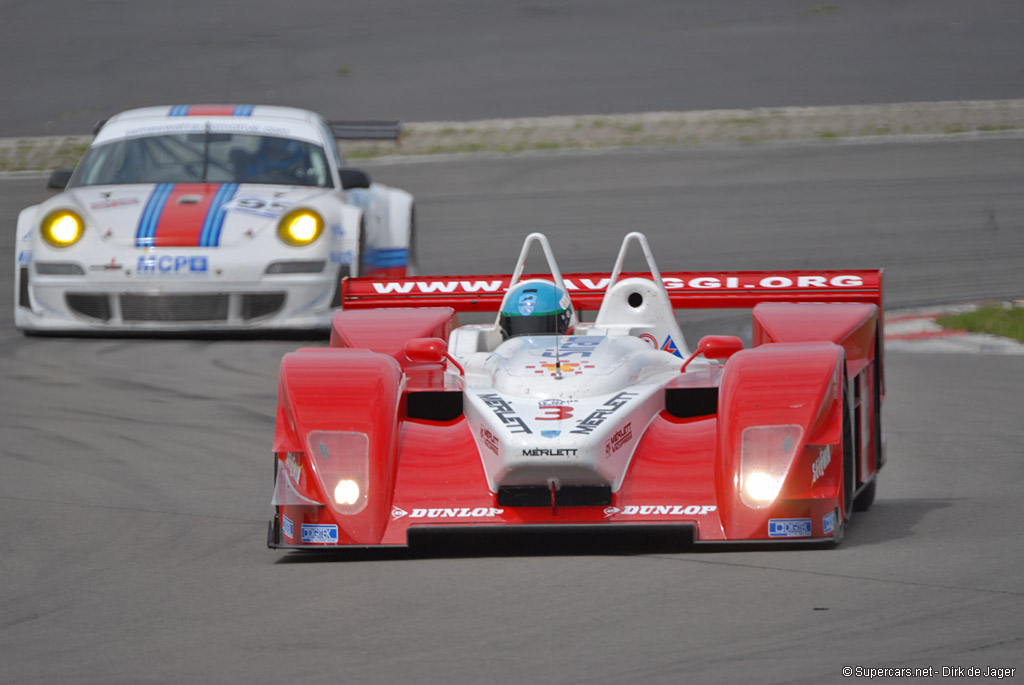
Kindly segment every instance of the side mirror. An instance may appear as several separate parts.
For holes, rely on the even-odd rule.
[[[48,180],[47,189],[65,190],[74,171],[70,169],[57,169],[52,172]]]
[[[701,339],[696,350],[683,363],[680,372],[684,371],[689,363],[699,354],[703,355],[706,359],[724,360],[744,349],[742,340],[736,336],[718,335],[709,335]]]
[[[371,183],[369,176],[366,172],[356,168],[341,168],[339,172],[343,189],[369,188]]]
[[[448,361],[456,367],[461,375],[465,374],[463,367],[452,357],[448,354],[446,341],[440,338],[415,338],[407,341],[404,348],[405,355],[410,361],[418,363],[441,363]]]
[[[441,363],[447,358],[447,344],[442,338],[416,338],[408,340],[404,347],[404,352],[407,358],[411,361],[421,363]]]
[[[706,359],[714,359],[723,360],[744,349],[743,343],[741,339],[735,336],[719,335],[710,335],[702,338],[698,345],[698,352],[702,354]]]

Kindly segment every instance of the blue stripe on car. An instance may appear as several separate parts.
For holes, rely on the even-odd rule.
[[[200,246],[215,247],[219,245],[220,235],[226,213],[223,208],[234,196],[238,188],[238,184],[224,184],[218,190],[205,218],[200,239]]]
[[[382,268],[387,267],[402,266],[408,263],[408,248],[386,248],[384,249],[374,249],[368,250],[367,258],[366,262]]]
[[[167,199],[174,188],[174,184],[168,183],[162,183],[156,185],[143,211],[136,233],[136,246],[141,247],[148,247],[154,244],[155,231],[159,218]]]

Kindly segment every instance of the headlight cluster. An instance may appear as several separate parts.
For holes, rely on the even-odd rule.
[[[61,209],[50,212],[43,220],[40,227],[42,239],[53,247],[61,248],[73,245],[81,239],[84,231],[84,221],[78,213],[67,209]]]
[[[334,431],[312,431],[308,437],[308,449],[315,466],[316,473],[324,489],[330,496],[330,503],[333,509],[340,514],[349,515],[359,513],[368,505],[369,453],[369,440],[365,433]]]
[[[779,495],[782,485],[801,443],[803,428],[797,425],[748,426],[742,433],[740,467],[740,497],[747,506],[757,509],[766,507],[773,503]]]
[[[293,246],[303,246],[311,244],[321,235],[324,225],[323,217],[312,209],[295,209],[284,214],[281,218],[278,225],[278,234],[282,241]]]

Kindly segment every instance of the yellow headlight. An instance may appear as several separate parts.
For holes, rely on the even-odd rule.
[[[84,230],[84,221],[76,212],[65,209],[50,212],[42,221],[40,229],[42,238],[49,244],[55,247],[67,247],[73,245],[82,237]]]
[[[316,211],[308,209],[298,209],[286,213],[280,220],[278,230],[280,238],[287,244],[295,246],[305,246],[315,241],[323,231],[324,220]]]

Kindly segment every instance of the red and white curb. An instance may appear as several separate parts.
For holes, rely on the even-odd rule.
[[[935,321],[939,316],[976,310],[980,304],[965,304],[938,308],[900,310],[888,312],[885,318],[885,349],[889,351],[1024,355],[1024,343],[1011,339],[998,336],[944,328]],[[1024,300],[1016,300],[1014,306],[1024,306]]]

